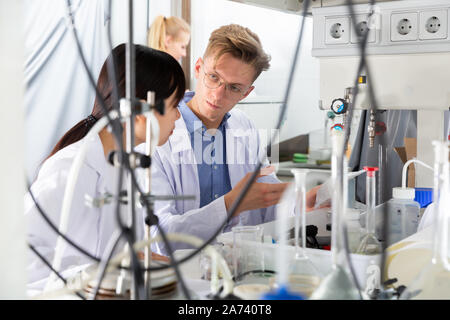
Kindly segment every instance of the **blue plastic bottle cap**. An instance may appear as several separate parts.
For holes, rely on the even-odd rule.
[[[433,189],[431,188],[415,188],[415,196],[414,200],[420,204],[421,208],[426,208],[433,200]]]

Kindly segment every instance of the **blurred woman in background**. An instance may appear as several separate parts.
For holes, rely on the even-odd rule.
[[[190,40],[190,27],[188,23],[182,19],[174,16],[166,18],[167,17],[161,15],[156,17],[148,32],[148,46],[155,49],[166,52],[173,56],[179,63],[182,58],[186,56],[186,49]]]

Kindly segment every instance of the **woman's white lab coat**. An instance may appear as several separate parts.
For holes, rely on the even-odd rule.
[[[166,144],[158,148],[152,158],[152,193],[162,195],[196,195],[196,200],[159,201],[155,202],[155,212],[159,219],[160,224],[166,232],[175,233],[179,232],[195,235],[205,240],[212,236],[225,220],[227,214],[223,195],[200,209],[200,191],[197,167],[189,134],[184,121],[182,117],[176,121],[174,132]],[[226,121],[226,156],[231,186],[234,187],[247,173],[255,170],[259,155],[265,154],[265,145],[271,138],[267,135],[267,141],[261,142],[261,138],[250,119],[239,109],[230,110],[231,117]],[[255,225],[274,220],[275,216],[275,205],[268,208],[246,211],[231,221],[223,231],[229,231],[234,225]],[[258,182],[275,183],[281,182],[272,174],[258,179]],[[173,243],[173,249],[187,248],[190,246],[180,243]],[[159,244],[153,248],[158,252],[165,253],[164,245]],[[157,234],[156,229],[152,228],[152,234]],[[269,164],[266,158],[263,167]]]
[[[92,254],[98,257],[102,255],[108,241],[117,226],[115,214],[115,205],[111,203],[100,208],[91,208],[85,204],[85,196],[98,197],[107,192],[114,194],[116,188],[114,168],[106,162],[100,138],[96,136],[89,144],[86,157],[76,184],[68,226],[67,236]],[[68,175],[73,161],[84,139],[62,149],[43,163],[36,180],[31,187],[34,196],[41,207],[55,225],[59,227],[61,209]],[[33,200],[30,195],[26,193],[25,200],[25,212],[28,225],[28,242],[51,263],[53,258],[57,237],[56,233],[50,228],[38,212]],[[42,289],[50,272],[47,268],[31,250],[29,250],[28,279],[29,289]],[[67,245],[63,255],[61,270],[94,262],[69,245]],[[142,225],[137,228],[142,236]],[[142,219],[137,219],[138,223],[142,223]]]

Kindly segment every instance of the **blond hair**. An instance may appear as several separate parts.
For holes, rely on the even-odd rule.
[[[221,56],[228,53],[253,67],[255,71],[254,80],[260,75],[262,71],[269,70],[271,56],[264,52],[259,37],[248,28],[235,24],[230,24],[219,28],[212,32],[204,55],[204,59],[214,54],[214,60],[217,61]]]
[[[147,42],[149,47],[162,51],[166,51],[165,40],[167,36],[171,36],[172,38],[176,39],[180,31],[184,31],[190,34],[190,27],[188,23],[184,20],[180,18],[174,16],[167,18],[161,15],[156,17],[154,21],[148,31],[148,37]]]

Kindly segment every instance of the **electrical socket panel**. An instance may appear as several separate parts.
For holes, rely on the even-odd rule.
[[[413,41],[418,39],[418,12],[404,12],[402,13],[392,13],[391,18],[390,29],[391,41]]]
[[[432,10],[428,11],[424,11],[420,12],[419,19],[419,39],[424,40],[442,39],[446,39],[448,35],[448,10]]]
[[[368,43],[375,43],[376,41],[376,29],[374,29],[375,25],[375,24],[370,22],[368,18],[368,15],[356,15],[354,20],[351,21],[351,43],[358,43],[362,39],[361,35],[368,31],[369,31],[368,37],[367,40]],[[355,23],[359,34],[356,33],[354,25]]]
[[[373,7],[363,4],[354,6],[355,17],[353,20],[346,5],[331,7],[312,8],[313,22],[313,43],[312,54],[316,57],[353,56],[359,55],[358,35],[353,25],[359,26],[364,31],[367,27],[372,29],[368,36],[367,54],[376,55],[418,53],[450,53],[450,0],[403,0],[382,2]],[[370,19],[368,25],[363,24],[370,15]]]
[[[325,23],[325,44],[346,44],[350,42],[350,17],[334,17],[332,18],[326,18]]]

